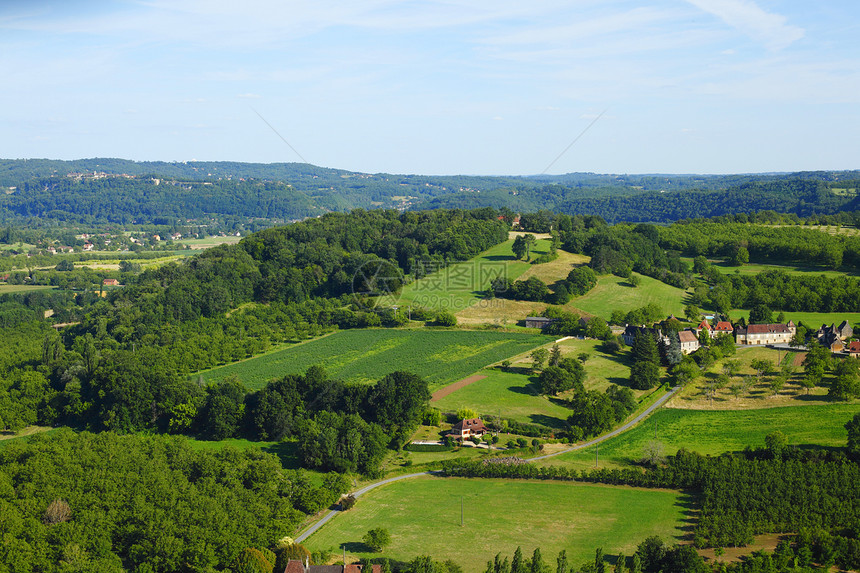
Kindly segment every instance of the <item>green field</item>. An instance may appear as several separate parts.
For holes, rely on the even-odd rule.
[[[269,380],[293,373],[302,373],[313,365],[322,365],[331,377],[360,382],[376,381],[392,371],[409,370],[427,379],[432,389],[454,382],[488,365],[529,350],[553,340],[549,337],[533,334],[481,331],[418,329],[364,329],[342,331],[291,347],[201,373],[209,383],[235,374],[249,389],[259,389]]]
[[[12,285],[0,284],[0,295],[30,292],[45,290],[54,290],[58,287],[45,285]]]
[[[680,538],[692,500],[679,492],[664,490],[649,490],[578,483],[419,477],[389,484],[360,497],[354,509],[339,515],[303,543],[311,550],[330,549],[338,555],[343,543],[350,554],[374,557],[360,540],[370,528],[383,527],[390,530],[392,541],[384,554],[392,559],[410,560],[419,555],[429,555],[439,560],[452,559],[470,573],[482,571],[497,552],[511,557],[518,545],[526,556],[530,558],[535,547],[540,547],[545,562],[555,569],[555,557],[560,550],[566,550],[570,564],[576,567],[594,558],[595,548],[602,547],[606,555],[613,557],[621,551],[630,556],[640,541],[651,535],[658,535],[669,541]],[[465,522],[461,528],[461,501]]]
[[[825,313],[784,311],[786,320],[792,320],[797,324],[801,322],[809,329],[816,329],[823,324],[838,324],[845,320],[854,325],[860,323],[860,313]],[[749,318],[749,310],[737,309],[729,312],[730,319],[735,322],[742,317],[746,320]],[[774,321],[780,311],[775,309],[773,315]]]
[[[617,467],[629,465],[642,457],[645,445],[654,439],[656,427],[657,440],[663,444],[665,455],[673,455],[681,448],[712,455],[733,451],[741,451],[747,446],[763,448],[766,434],[778,429],[787,436],[789,445],[805,447],[844,447],[847,439],[844,424],[860,410],[860,405],[827,404],[810,406],[796,406],[738,411],[711,411],[662,408],[638,426],[599,445],[600,466]],[[547,465],[561,465],[582,469],[595,467],[595,446],[551,458],[539,463]]]
[[[513,240],[509,240],[490,249],[468,261],[452,265],[404,287],[399,300],[400,305],[412,304],[434,310],[447,310],[456,313],[477,304],[484,299],[483,293],[489,286],[491,279],[500,275],[514,280],[531,268],[530,263],[522,260],[516,260],[512,251]],[[550,240],[538,239],[532,251],[532,256],[549,253]]]
[[[445,412],[455,412],[462,407],[472,408],[483,416],[496,415],[525,423],[536,423],[559,429],[564,428],[566,418],[571,414],[571,410],[559,404],[557,400],[539,395],[539,387],[537,377],[513,372],[506,372],[496,369],[489,369],[481,372],[486,378],[468,385],[431,404]]]
[[[562,428],[571,411],[560,404],[558,400],[540,396],[537,377],[526,370],[532,361],[526,355],[514,363],[515,368],[510,373],[496,369],[486,369],[479,373],[488,377],[462,388],[432,404],[444,412],[453,412],[462,407],[469,407],[484,415],[499,415],[522,422],[542,424],[554,428]],[[586,352],[589,356],[585,363],[586,378],[585,385],[586,389],[602,391],[612,383],[626,385],[630,370],[621,358],[605,354],[596,349],[600,341],[570,339],[559,343],[563,356],[575,356]]]
[[[817,267],[795,265],[790,263],[778,264],[748,263],[741,266],[732,265],[724,261],[715,260],[711,260],[712,266],[724,274],[754,275],[771,270],[780,270],[785,272],[790,275],[824,275],[828,277],[833,277],[844,276],[850,273]],[[693,266],[693,258],[689,257],[682,257],[682,260]]]
[[[591,314],[596,315],[608,320],[613,310],[629,311],[653,303],[661,307],[666,315],[672,314],[682,317],[685,304],[685,291],[671,286],[652,278],[640,274],[641,282],[640,287],[634,287],[629,284],[626,279],[611,275],[604,275],[599,277],[598,284],[590,291],[581,297],[573,299],[569,305]]]

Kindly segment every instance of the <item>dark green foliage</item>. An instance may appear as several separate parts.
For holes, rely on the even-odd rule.
[[[381,552],[385,547],[389,545],[391,541],[391,537],[388,530],[380,527],[381,528],[375,528],[370,530],[363,536],[362,541],[375,552]]]
[[[622,421],[637,408],[637,403],[633,393],[627,388],[623,388],[613,384],[608,387],[604,393],[593,391],[581,391],[569,400],[567,405],[574,411],[566,420],[571,427],[580,429],[581,434],[578,438],[594,436],[609,430],[616,424]]]
[[[435,320],[435,324],[439,326],[449,327],[453,327],[457,325],[457,320],[456,316],[452,313],[448,311],[440,311],[436,316]]]
[[[773,314],[771,308],[764,304],[757,304],[751,309],[749,317],[749,324],[769,324],[773,323]]]
[[[12,571],[55,571],[57,562],[74,560],[80,570],[97,571],[144,570],[167,573],[181,571],[222,569],[240,560],[246,566],[269,559],[267,550],[245,548],[264,547],[294,528],[305,515],[296,509],[300,497],[317,490],[295,472],[283,473],[277,457],[256,450],[240,451],[228,448],[217,452],[200,452],[189,448],[188,439],[80,433],[62,430],[50,436],[39,436],[7,443],[0,451],[0,491],[0,503],[4,517],[0,522],[0,534],[8,542],[0,545],[0,568]],[[43,523],[43,514],[52,501],[61,497],[70,507],[70,518]],[[337,490],[322,492],[329,496],[341,494]]]
[[[581,266],[571,270],[567,277],[566,283],[568,291],[573,295],[579,296],[585,294],[597,284],[597,276],[592,268],[587,266]]]
[[[849,453],[856,457],[856,456],[860,455],[860,412],[847,422],[846,422],[845,426],[847,433],[847,446]]]

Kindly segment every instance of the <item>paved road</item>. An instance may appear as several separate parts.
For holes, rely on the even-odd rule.
[[[608,433],[587,442],[567,448],[551,454],[530,458],[528,462],[541,460],[577,450],[586,448],[604,441],[617,435],[629,429],[647,417],[679,391],[681,386],[676,386],[650,406],[633,420]],[[353,493],[356,498],[376,488],[399,480],[440,473],[435,471],[422,472],[397,476],[367,485]],[[296,543],[301,543],[339,513],[339,510],[333,510],[294,539]]]

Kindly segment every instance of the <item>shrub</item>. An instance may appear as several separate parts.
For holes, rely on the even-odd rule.
[[[341,511],[346,511],[355,506],[356,500],[355,496],[351,494],[342,497],[340,501],[340,507]]]
[[[390,544],[391,540],[390,534],[388,530],[380,527],[381,528],[375,528],[370,530],[363,536],[362,541],[375,552],[381,552],[386,546]]]

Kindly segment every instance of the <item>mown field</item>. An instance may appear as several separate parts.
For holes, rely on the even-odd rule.
[[[390,530],[392,541],[384,554],[396,560],[410,560],[419,555],[429,555],[439,560],[452,559],[468,572],[482,571],[497,552],[511,557],[518,545],[529,558],[535,547],[540,547],[544,560],[554,571],[556,554],[565,548],[570,563],[577,567],[589,560],[593,562],[595,548],[601,547],[611,560],[621,551],[630,556],[640,541],[653,534],[671,541],[679,539],[692,502],[688,496],[675,491],[650,490],[577,483],[419,477],[393,483],[374,490],[359,498],[355,508],[338,516],[304,542],[310,550],[329,549],[336,555],[344,543],[349,554],[374,557],[360,539],[370,528],[383,527]],[[465,523],[461,528],[461,501]]]
[[[551,337],[536,334],[481,331],[420,329],[393,330],[389,329],[363,329],[342,331],[294,346],[201,373],[206,381],[217,381],[235,374],[249,389],[258,389],[271,379],[294,373],[302,373],[313,365],[322,365],[330,376],[357,382],[376,381],[392,371],[409,370],[427,379],[432,389],[454,382],[484,367],[551,341]]]
[[[638,426],[599,445],[600,467],[617,467],[626,466],[642,458],[645,445],[655,440],[662,444],[666,455],[674,455],[681,447],[704,454],[718,455],[725,452],[742,451],[746,446],[763,447],[766,434],[778,429],[787,436],[789,445],[818,448],[844,447],[847,439],[844,424],[860,410],[860,404],[822,404],[737,411],[711,411],[662,408]],[[564,454],[539,462],[544,465],[561,465],[582,469],[595,467],[595,447]]]
[[[846,276],[845,272],[817,267],[798,265],[787,263],[780,264],[748,263],[741,266],[736,266],[724,261],[718,260],[710,260],[713,266],[723,274],[755,275],[770,270],[780,270],[785,272],[790,275],[803,275],[810,274],[831,277]],[[682,257],[682,260],[693,266],[693,257]]]
[[[827,313],[805,312],[785,311],[786,320],[792,320],[797,324],[801,323],[809,329],[816,329],[823,324],[838,324],[847,319],[852,325],[860,323],[860,313]],[[734,322],[738,321],[742,316],[746,321],[749,316],[749,310],[737,309],[729,312],[730,319]],[[780,311],[774,309],[773,317],[775,321]]]
[[[514,240],[509,240],[491,248],[473,259],[452,265],[404,287],[399,300],[400,305],[414,304],[433,310],[446,310],[456,313],[485,301],[483,293],[489,286],[491,280],[497,276],[505,276],[512,279],[517,279],[532,267],[527,261],[516,260],[511,248]],[[532,250],[532,258],[549,252],[550,240],[538,239]]]
[[[554,428],[562,428],[571,410],[561,405],[560,400],[539,395],[537,376],[529,371],[531,361],[526,355],[513,362],[513,367],[509,373],[498,369],[485,369],[480,372],[485,378],[462,388],[432,404],[445,412],[453,412],[462,407],[471,408],[485,415],[499,415],[522,422],[542,424]],[[608,355],[597,350],[598,341],[571,339],[559,343],[563,356],[575,357],[582,353],[589,354],[585,363],[586,379],[584,384],[587,389],[602,391],[612,383],[626,385],[629,377],[629,367],[622,358]],[[644,392],[634,391],[637,396]]]
[[[613,310],[621,310],[626,312],[653,303],[662,308],[665,315],[673,314],[682,317],[685,304],[685,291],[671,286],[652,278],[640,275],[641,283],[638,287],[631,286],[626,279],[611,275],[604,275],[599,277],[598,284],[590,291],[581,297],[572,299],[569,305],[590,314],[599,316],[608,320]]]
[[[5,294],[10,294],[30,292],[45,290],[53,290],[58,288],[54,286],[42,285],[14,285],[0,284],[0,295]]]

